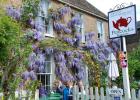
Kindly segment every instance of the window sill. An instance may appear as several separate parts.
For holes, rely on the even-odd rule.
[[[51,34],[45,34],[45,37],[50,37],[54,38],[55,36]]]
[[[51,75],[53,73],[35,73],[38,75]]]

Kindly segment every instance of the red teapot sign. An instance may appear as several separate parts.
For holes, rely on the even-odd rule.
[[[131,17],[125,18],[120,17],[120,19],[119,19],[115,22],[116,21],[112,21],[113,25],[113,27],[120,31],[120,27],[123,27],[121,26],[125,27],[129,26],[128,25],[131,21],[132,20]]]
[[[136,18],[135,14],[136,16],[135,9],[136,9],[134,4],[133,6],[131,6],[121,9],[109,12],[108,14],[109,20],[109,34],[110,38],[114,38],[122,36],[131,35],[136,33]]]

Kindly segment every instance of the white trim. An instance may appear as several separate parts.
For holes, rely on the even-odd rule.
[[[54,38],[55,37],[54,34],[50,34],[44,33],[44,36],[47,37],[53,37]]]
[[[38,75],[51,75],[53,73],[35,73]]]

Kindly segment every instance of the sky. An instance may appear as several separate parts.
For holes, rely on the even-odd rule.
[[[137,21],[140,21],[140,0],[86,0],[89,2],[101,11],[107,15],[109,14],[107,13],[111,10],[109,9],[113,9],[117,4],[127,3],[125,4],[130,4],[131,3],[136,4],[136,11]]]

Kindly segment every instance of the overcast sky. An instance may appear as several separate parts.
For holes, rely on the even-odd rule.
[[[126,3],[129,4],[132,2],[134,4],[136,4],[136,9],[137,21],[140,21],[140,0],[86,0],[89,2],[101,11],[105,13],[107,16],[108,12],[108,10],[109,12],[111,8],[113,8],[118,4]]]

